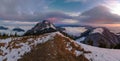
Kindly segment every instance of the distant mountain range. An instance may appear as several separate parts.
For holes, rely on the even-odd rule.
[[[85,36],[82,37],[86,37],[84,41],[83,42],[83,43],[88,44],[94,46],[106,48],[118,48],[119,43],[120,45],[120,40],[119,36],[111,32],[106,28],[102,27],[97,27],[99,28],[95,28]]]
[[[104,27],[89,27],[83,26],[85,27],[81,26],[83,27],[63,27],[66,29],[63,31],[66,35],[67,33],[67,36],[75,40],[80,42],[81,43],[87,44],[98,47],[107,48],[120,48],[119,46],[120,44],[120,36],[113,33],[108,29]]]
[[[9,28],[2,26],[0,26],[0,30],[8,30]]]
[[[10,29],[4,26],[0,26],[0,35],[5,35],[3,34],[10,35],[15,35],[15,34],[19,35],[23,35],[25,32],[25,30],[20,28],[16,28]]]
[[[12,31],[21,32],[25,32],[25,30],[20,28],[15,28],[11,30],[14,30]]]

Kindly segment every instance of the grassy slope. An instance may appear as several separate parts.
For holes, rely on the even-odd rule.
[[[37,45],[31,52],[24,55],[23,58],[22,58],[17,61],[88,61],[87,57],[86,59],[84,55],[85,54],[89,53],[91,52],[84,51],[85,50],[84,49],[80,47],[80,46],[76,44],[68,38],[64,37],[60,35],[56,35],[53,40],[50,40],[47,42],[46,43]],[[76,56],[75,50],[76,52],[76,50],[81,51],[83,51],[83,54],[79,55],[81,56]],[[70,50],[67,48],[72,47],[72,50]],[[66,45],[69,43],[69,46]]]

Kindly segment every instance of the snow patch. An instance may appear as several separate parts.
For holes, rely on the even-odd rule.
[[[51,40],[56,35],[57,32],[49,34],[40,38],[37,38],[37,39],[32,39],[31,37],[30,39],[27,39],[27,42],[20,42],[20,43],[17,43],[15,44],[16,46],[21,46],[17,48],[13,48],[11,49],[11,47],[13,47],[13,46],[9,46],[9,44],[12,44],[15,41],[11,40],[11,38],[8,38],[8,39],[3,39],[3,40],[0,40],[0,43],[5,43],[5,46],[2,46],[0,47],[0,53],[2,53],[0,54],[0,61],[6,60],[6,61],[16,61],[21,58],[21,56],[23,56],[26,53],[30,52],[33,47],[32,46],[36,46],[38,44],[47,42],[48,40]],[[32,43],[28,43],[32,41]],[[19,39],[19,38],[18,39]],[[16,40],[17,41],[17,40]],[[12,43],[11,42],[12,42]]]
[[[78,56],[82,54],[83,54],[83,52],[76,50],[75,51],[75,55]]]
[[[86,37],[82,37],[76,40],[77,42],[81,42],[85,40]]]
[[[98,33],[102,34],[104,30],[101,28],[97,28],[95,29],[94,29],[92,33]]]

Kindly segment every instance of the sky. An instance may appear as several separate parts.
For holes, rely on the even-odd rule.
[[[71,24],[88,25],[92,25],[96,26],[97,25],[102,26],[119,27],[120,25],[120,0],[0,0],[0,27],[1,25],[14,26],[18,27],[21,26],[32,26],[38,22],[42,21],[43,20],[49,20],[54,23],[57,24]]]

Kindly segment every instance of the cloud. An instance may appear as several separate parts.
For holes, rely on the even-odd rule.
[[[30,20],[28,19],[35,18],[36,17],[36,13],[45,12],[46,12],[49,7],[48,8],[49,4],[53,1],[51,0],[52,1],[46,0],[0,0],[0,18],[4,19],[17,20]]]
[[[28,22],[38,22],[45,19],[48,19],[54,22],[57,22],[62,21],[59,23],[64,23],[62,22],[69,23],[81,23],[79,24],[84,23],[120,23],[120,16],[115,14],[111,13],[109,9],[105,7],[101,6],[99,6],[89,10],[82,13],[79,11],[77,12],[73,10],[73,12],[68,12],[62,11],[62,12],[54,10],[54,9],[53,7],[53,11],[49,9],[51,7],[49,7],[54,1],[58,1],[56,0],[0,0],[0,19],[4,19],[0,21],[5,21],[7,20],[12,21],[13,19],[14,23],[15,23],[15,21],[19,21],[20,22],[16,22],[16,23],[20,23],[19,24],[23,22],[23,21],[27,21],[23,23],[26,24],[28,24]],[[67,2],[80,2],[82,3],[90,1],[89,2],[91,5],[92,3],[94,7],[96,5],[98,4],[94,4],[93,3],[92,1],[95,1],[96,3],[100,1],[96,0],[92,0],[91,1],[89,0],[64,0]],[[108,4],[110,7],[110,3],[112,5],[114,0],[100,0],[105,2],[105,4],[104,5],[108,7]],[[77,8],[76,10],[80,10],[84,9],[84,3],[83,6],[80,6],[80,4]],[[57,8],[58,7],[59,7],[59,4],[53,3],[56,5],[58,4]],[[72,11],[72,8],[68,6],[69,7],[68,9],[70,8]],[[80,7],[82,7],[81,9],[77,9]],[[114,1],[117,2],[118,5],[118,1]],[[86,5],[89,3],[85,3]],[[64,6],[61,7],[65,8]],[[85,6],[88,8],[90,7]],[[64,2],[62,1],[61,1],[59,2]],[[64,4],[66,4],[65,2]],[[75,4],[77,3],[73,3]],[[59,10],[59,8],[57,9]]]
[[[82,21],[82,22],[89,23],[97,23],[101,24],[99,23],[104,24],[116,23],[120,23],[120,16],[112,13],[110,11],[107,7],[102,6],[98,6],[94,8],[84,12],[79,16],[86,16],[83,18],[78,19]]]
[[[72,16],[78,16],[82,13],[80,12],[65,12],[65,14]]]
[[[71,17],[70,15],[63,12],[50,11],[49,9],[49,5],[54,1],[56,0],[8,0],[10,1],[6,0],[0,0],[0,18],[2,19],[1,21],[5,20],[14,21],[28,21],[37,22],[41,20],[48,19],[53,18],[51,19],[56,18],[55,20],[60,19],[72,19],[72,15]],[[74,13],[73,15],[75,15]]]
[[[100,24],[109,24],[120,23],[120,16],[112,13],[110,12],[109,8],[108,8],[104,6],[100,5],[101,6],[97,6],[89,10],[82,13],[77,13],[75,16],[75,13],[71,13],[57,12],[49,12],[42,14],[41,14],[37,16],[41,16],[37,18],[39,19],[40,18],[40,20],[47,19],[49,19],[53,21],[53,22],[71,24],[76,24],[74,23],[79,24],[94,24],[92,23]]]
[[[33,22],[21,21],[14,21],[6,20],[2,20],[4,21],[0,21],[0,24],[3,25],[7,25],[8,26],[9,25],[20,26],[18,25],[22,26],[26,26],[27,25],[28,27],[28,25],[32,26],[30,25],[34,25],[38,22]]]
[[[44,17],[47,18],[54,17],[64,19],[72,19],[74,17],[67,15],[69,14],[65,14],[64,12],[49,12],[44,15],[42,16],[44,16],[43,19]]]
[[[109,9],[110,7],[111,12],[117,14],[119,14],[120,16],[119,12],[120,14],[120,1],[118,0],[111,0],[109,1],[105,1],[105,4],[104,5],[108,7]]]
[[[78,20],[70,19],[64,19],[64,20],[60,22],[63,24],[76,24],[80,22]]]

